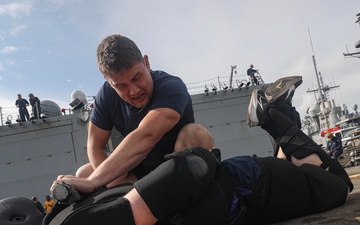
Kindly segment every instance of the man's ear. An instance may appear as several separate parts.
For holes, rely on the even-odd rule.
[[[144,58],[144,62],[147,68],[150,70],[150,65],[149,60],[147,55],[144,55],[143,60]]]

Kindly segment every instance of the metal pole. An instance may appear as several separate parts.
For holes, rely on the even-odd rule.
[[[36,118],[39,119],[40,119],[39,110],[38,102],[36,100],[35,107],[36,113],[35,111],[36,115]]]
[[[238,66],[235,65],[233,66],[231,66],[231,70],[230,81],[230,90],[232,87],[233,75],[234,71],[236,74],[236,67]]]
[[[3,119],[2,108],[0,105],[0,114],[1,126],[3,126]]]
[[[308,31],[311,44],[313,54],[312,56],[315,72],[318,85],[319,89],[318,87],[320,95],[321,103],[323,109],[322,110],[324,114],[325,105],[324,102],[322,86],[320,84],[319,76],[316,65],[315,55],[314,50],[310,33],[309,28]],[[326,124],[325,124],[327,129],[329,128],[327,116],[325,113],[324,116],[325,114],[325,118]]]

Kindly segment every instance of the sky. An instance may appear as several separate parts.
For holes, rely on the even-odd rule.
[[[297,89],[293,102],[303,118],[307,108],[315,103],[315,97],[306,90],[318,88],[313,61],[315,55],[317,69],[322,74],[324,85],[341,85],[338,89],[331,92],[329,97],[334,98],[337,105],[345,103],[351,112],[354,104],[360,105],[359,95],[360,71],[360,58],[344,57],[343,53],[360,51],[354,44],[360,40],[360,28],[356,16],[360,11],[360,0],[270,0],[229,0],[225,1],[207,0],[171,0],[154,0],[150,1],[140,0],[127,1],[123,0],[1,0],[0,5],[0,106],[4,112],[9,111],[16,112],[14,105],[18,92],[26,98],[30,92],[42,100],[52,100],[62,108],[69,108],[71,92],[81,90],[88,96],[94,96],[105,80],[97,68],[96,57],[96,48],[103,38],[112,34],[121,34],[130,38],[138,45],[144,55],[148,55],[152,70],[161,70],[180,77],[190,87],[202,82],[217,82],[218,78],[223,82],[228,82],[232,66],[237,65],[237,78],[245,78],[246,71],[251,63],[258,70],[266,83],[272,82],[281,77],[301,74],[304,83]]]

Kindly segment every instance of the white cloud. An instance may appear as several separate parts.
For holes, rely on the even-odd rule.
[[[20,25],[16,27],[11,30],[10,33],[12,36],[17,36],[18,33],[27,28],[26,27],[25,25]]]
[[[82,0],[51,0],[50,2],[54,4],[61,5],[70,4],[82,2]]]
[[[4,71],[6,66],[11,66],[15,64],[15,62],[11,60],[7,60],[3,62],[0,62],[0,71]]]
[[[7,60],[6,63],[6,65],[10,66],[15,64],[16,63],[12,60]]]
[[[22,15],[29,15],[31,12],[32,6],[30,2],[24,2],[20,3],[16,2],[14,3],[7,4],[3,5],[0,5],[0,15],[8,15],[14,18],[20,17]]]
[[[5,36],[4,32],[0,31],[0,40],[5,40]]]
[[[0,53],[6,54],[11,53],[13,53],[17,51],[18,49],[17,47],[13,46],[6,46],[0,50]]]
[[[66,82],[71,83],[73,81],[71,79],[67,79]]]

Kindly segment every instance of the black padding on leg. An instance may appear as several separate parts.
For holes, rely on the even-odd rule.
[[[99,190],[78,202],[70,205],[55,215],[52,220],[47,223],[43,223],[43,225],[99,225],[99,224],[103,225],[134,224],[133,215],[128,200],[122,197],[133,188],[132,184],[124,184],[112,188]]]
[[[37,225],[41,224],[41,222],[44,216],[32,201],[26,198],[22,197],[11,197],[0,200],[0,225],[14,225],[18,224],[25,225]]]
[[[322,163],[321,167],[325,169],[330,165],[330,159],[327,154],[323,151],[321,147],[314,142],[310,137],[303,133],[295,123],[289,118],[276,109],[271,108],[267,111],[272,122],[272,127],[266,129],[272,129],[271,133],[276,133],[276,137],[273,136],[277,144],[281,146],[283,151],[286,156],[288,161],[291,161],[291,155],[298,159],[300,159],[315,153],[318,155],[323,163]]]
[[[224,192],[221,185],[215,180],[210,182],[208,189],[204,195],[200,197],[196,203],[191,205],[180,211],[178,215],[183,219],[181,225],[200,225],[204,224],[209,225],[223,225],[228,224],[228,216],[230,204],[229,206],[226,199],[228,193]]]
[[[117,199],[89,205],[80,209],[76,209],[69,215],[65,219],[61,224],[62,225],[115,225],[123,224],[130,225],[135,225],[133,216],[129,201],[122,197],[118,197]]]
[[[217,167],[219,162],[216,156],[210,152],[210,150],[205,149],[201,147],[191,147],[193,148],[188,148],[181,151],[178,151],[171,154],[165,155],[165,159],[168,160],[172,158],[181,157],[185,157],[189,155],[196,155],[203,159],[206,164],[207,164],[209,171],[209,175],[211,178],[214,177]]]
[[[182,150],[169,155],[166,157],[167,161],[162,164],[155,170],[145,177],[133,184],[156,218],[160,220],[164,219],[166,216],[193,203],[206,192],[209,183],[214,177],[218,163],[213,154],[208,150],[196,147]]]
[[[301,126],[302,122],[301,124],[300,114],[297,111],[295,107],[292,107],[291,112],[291,117],[292,121],[294,121],[295,122],[299,129],[301,129],[302,125]]]
[[[274,140],[276,140],[284,134],[285,134],[288,129],[293,126],[296,126],[295,122],[292,121],[289,117],[282,113],[278,110],[270,107],[266,112],[267,120],[263,120],[267,122],[265,122],[261,124],[261,128],[265,130],[272,136]]]
[[[321,167],[324,169],[328,168],[331,160],[323,149],[313,141],[310,137],[305,134],[297,127],[293,126],[281,137],[276,142],[282,147],[283,151],[287,157],[287,158],[293,156],[298,159],[301,159],[312,154],[317,154],[323,163],[322,163]]]
[[[229,214],[230,208],[233,202],[233,186],[228,173],[221,165],[216,172],[214,179],[210,182],[207,190],[204,195],[199,197],[195,204],[191,204],[185,208],[167,216],[164,220],[157,222],[156,225],[168,225],[169,223],[172,225],[203,225],[201,224],[211,225],[228,224]]]

